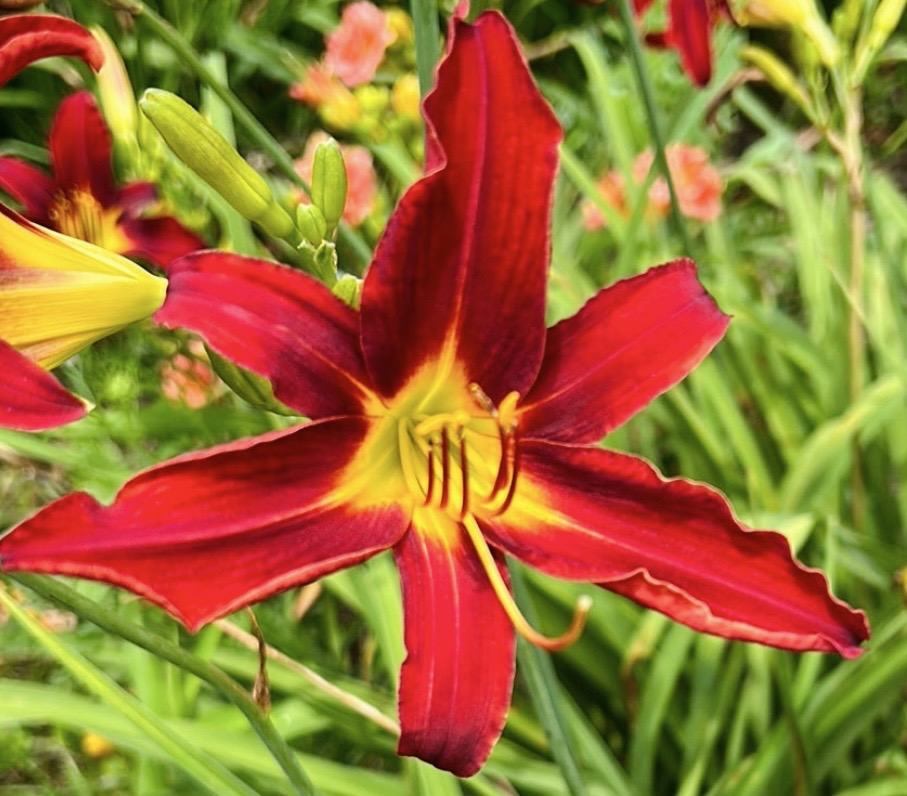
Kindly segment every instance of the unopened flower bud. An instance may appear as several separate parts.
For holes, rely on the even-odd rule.
[[[740,52],[740,57],[744,60],[750,62],[763,73],[770,84],[777,90],[791,98],[812,121],[816,117],[808,94],[790,69],[774,54],[760,47],[752,46],[744,46]]]
[[[336,141],[330,138],[319,144],[315,151],[311,185],[311,194],[312,202],[323,214],[329,233],[333,232],[342,216],[346,200],[347,188],[347,176],[342,153]]]
[[[297,414],[280,402],[274,395],[272,386],[268,380],[229,361],[210,348],[206,348],[211,365],[214,371],[223,382],[240,397],[254,407],[280,415],[292,416]]]
[[[860,48],[868,65],[876,55],[885,45],[897,26],[905,10],[905,0],[881,0],[873,16],[869,31],[866,37],[865,42]]]
[[[265,180],[241,157],[227,140],[198,112],[178,96],[159,89],[147,89],[139,103],[142,111],[155,127],[176,155],[247,219],[257,223],[270,234],[280,238],[287,235],[294,229],[292,219],[276,202]]]
[[[297,228],[307,242],[317,248],[323,241],[327,233],[327,224],[321,211],[317,206],[310,204],[300,204],[297,208],[296,212]]]
[[[835,66],[840,56],[838,44],[832,32],[820,14],[814,0],[747,0],[734,16],[741,25],[784,27],[802,32],[815,47],[821,61],[828,67]]]
[[[332,289],[334,295],[352,308],[358,310],[360,306],[362,289],[362,280],[350,274],[344,274],[337,282]]]

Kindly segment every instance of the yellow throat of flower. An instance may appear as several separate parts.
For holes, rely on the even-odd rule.
[[[467,541],[474,549],[494,591],[517,632],[533,644],[548,649],[561,649],[576,640],[581,632],[591,603],[586,597],[579,602],[571,625],[563,635],[552,639],[538,633],[521,614],[482,533],[478,520],[492,520],[508,512],[521,486],[517,407],[520,395],[511,391],[496,406],[477,383],[469,383],[460,369],[442,360],[422,369],[379,414],[379,420],[343,479],[364,503],[394,501],[410,509],[413,529],[433,542],[449,548]],[[522,484],[523,493],[533,489],[530,485]]]
[[[119,210],[103,208],[96,198],[90,193],[82,190],[75,189],[57,194],[48,212],[48,216],[58,231],[65,235],[85,241],[114,252],[123,253],[129,250],[129,242],[117,225],[120,215]]]

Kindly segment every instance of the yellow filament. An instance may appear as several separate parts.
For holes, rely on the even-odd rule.
[[[557,637],[549,637],[541,634],[530,625],[516,604],[501,574],[484,537],[475,519],[472,514],[466,514],[461,521],[478,555],[483,568],[502,607],[518,633],[531,644],[549,651],[557,651],[565,648],[576,641],[581,635],[592,600],[586,595],[580,596],[571,623],[565,633]]]
[[[467,425],[471,419],[469,414],[462,410],[450,413],[437,414],[427,418],[416,425],[414,431],[419,436],[426,436],[446,426],[463,427]]]
[[[423,492],[422,488],[419,481],[413,459],[413,450],[409,437],[408,422],[405,418],[398,421],[398,447],[403,478],[407,488],[411,495],[416,496]]]

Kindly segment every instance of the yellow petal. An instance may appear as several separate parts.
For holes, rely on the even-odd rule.
[[[91,343],[152,314],[164,303],[167,282],[126,259],[94,245],[47,230],[4,210],[0,215],[0,337],[43,367],[51,369]]]

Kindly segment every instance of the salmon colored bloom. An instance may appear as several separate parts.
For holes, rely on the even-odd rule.
[[[203,247],[203,242],[171,217],[146,218],[142,212],[157,201],[156,189],[150,182],[133,183],[120,188],[115,187],[111,164],[111,141],[106,127],[93,98],[88,92],[79,92],[66,98],[60,105],[50,132],[49,143],[54,175],[50,177],[31,165],[12,157],[0,156],[0,188],[23,205],[25,216],[39,224],[126,256],[143,258],[163,268],[174,258]]]
[[[199,409],[210,403],[218,394],[218,380],[208,360],[203,343],[197,339],[189,342],[187,353],[176,354],[162,364],[160,371],[161,379],[161,394],[169,401],[176,404],[183,404],[194,409]]]
[[[688,218],[709,222],[716,220],[720,216],[722,183],[720,174],[709,162],[707,153],[701,148],[679,143],[666,146],[665,155],[678,198],[681,213]],[[613,170],[605,174],[596,185],[603,199],[620,217],[627,218],[631,212],[631,202],[627,199],[625,182],[620,172]],[[647,199],[646,218],[653,219],[664,217],[670,209],[670,194],[666,180],[659,175],[651,184]],[[632,167],[632,175],[635,185],[643,185],[654,162],[654,155],[651,149],[647,149],[636,158]],[[587,199],[581,206],[585,228],[591,231],[605,226],[605,219],[599,207]]]
[[[0,427],[27,430],[45,429],[77,420],[85,414],[85,404],[68,393],[47,373],[86,346],[134,322],[149,316],[163,304],[166,282],[120,256],[93,245],[37,226],[0,205],[0,370],[5,376],[0,382]]]
[[[703,485],[664,479],[643,460],[597,447],[598,440],[688,373],[722,337],[728,321],[701,287],[690,261],[679,261],[602,290],[576,316],[545,329],[550,210],[561,130],[533,82],[508,22],[492,11],[472,25],[455,19],[435,91],[426,99],[427,173],[406,192],[388,225],[365,278],[360,313],[337,301],[322,284],[286,267],[218,252],[192,254],[172,264],[167,302],[155,317],[161,324],[194,328],[220,353],[271,380],[278,398],[313,420],[293,428],[181,457],[137,475],[106,508],[85,493],[72,494],[47,507],[0,541],[2,569],[63,573],[102,580],[129,588],[166,609],[192,629],[251,603],[392,549],[401,575],[407,656],[399,678],[400,752],[464,776],[474,774],[487,758],[505,723],[514,672],[515,630],[542,647],[558,648],[576,635],[547,640],[527,625],[509,592],[505,553],[554,576],[602,585],[701,631],[798,650],[827,650],[853,658],[868,633],[865,616],[831,597],[823,574],[796,563],[783,536],[741,527],[722,496]]]
[[[365,147],[354,145],[340,145],[347,176],[347,195],[342,217],[351,227],[357,227],[366,219],[374,208],[378,193],[377,179],[371,154]],[[330,138],[324,131],[318,131],[309,137],[302,157],[295,161],[295,167],[297,172],[307,184],[311,184],[315,150],[320,143]],[[300,200],[307,201],[305,197],[301,195]]]
[[[38,14],[18,14],[0,17],[0,86],[4,85],[30,63],[45,58],[55,56],[78,56],[96,71],[100,68],[103,62],[103,54],[97,42],[90,32],[74,21],[58,16]]]
[[[348,90],[331,71],[322,62],[317,62],[308,66],[302,80],[290,87],[290,96],[294,99],[304,102],[314,108],[333,102],[351,94]]]
[[[395,41],[395,35],[384,12],[367,0],[360,0],[346,6],[342,12],[340,26],[326,37],[325,66],[348,87],[354,87],[370,82],[374,77],[388,46]]]
[[[668,9],[669,21],[667,30],[662,34],[655,34],[647,37],[648,42],[678,50],[684,69],[698,85],[704,86],[710,81],[712,72],[712,60],[711,33],[719,17],[723,15],[731,19],[731,13],[726,0],[668,0]],[[634,5],[637,16],[643,15],[654,0],[634,0]]]

